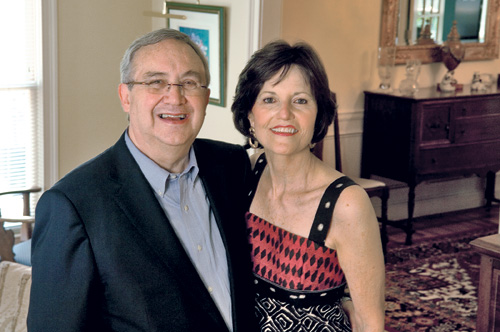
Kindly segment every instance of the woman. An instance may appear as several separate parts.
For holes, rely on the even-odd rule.
[[[292,46],[283,41],[277,41],[268,44],[254,54],[240,76],[232,109],[236,128],[247,137],[254,148],[260,144],[264,150],[252,156],[256,182],[250,193],[251,203],[246,218],[252,252],[256,289],[256,311],[262,331],[384,331],[384,264],[378,224],[371,202],[364,190],[342,174],[315,157],[311,150],[313,145],[324,138],[336,112],[336,106],[330,93],[328,79],[321,61],[308,45],[301,43]],[[350,292],[350,298],[343,293],[347,284]],[[349,320],[344,312],[349,311]]]

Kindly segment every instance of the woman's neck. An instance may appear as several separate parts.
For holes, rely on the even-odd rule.
[[[292,155],[280,155],[265,151],[268,164],[263,176],[267,176],[270,184],[273,189],[278,191],[293,190],[304,190],[314,177],[316,165],[318,161],[316,157],[306,149],[304,152]]]

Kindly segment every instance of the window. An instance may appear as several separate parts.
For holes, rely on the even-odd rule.
[[[35,185],[43,186],[44,178],[43,114],[41,16],[41,0],[0,0],[0,39],[2,43],[2,50],[0,54],[0,191],[4,191],[28,187]],[[14,197],[0,196],[0,207],[3,215],[8,215],[11,210],[14,215],[22,211],[22,201],[20,197]],[[36,204],[36,197],[34,196],[32,205]]]
[[[415,6],[414,10],[415,14],[415,19],[414,23],[415,25],[412,30],[414,34],[412,37],[412,40],[417,40],[420,35],[421,30],[427,25],[430,25],[431,38],[435,40],[438,44],[442,42],[442,32],[444,4],[446,2],[443,0],[415,0]]]

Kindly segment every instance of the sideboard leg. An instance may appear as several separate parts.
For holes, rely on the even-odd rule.
[[[405,244],[407,245],[411,245],[412,243],[412,236],[414,232],[413,227],[413,218],[415,202],[415,185],[411,184],[409,185],[408,204],[408,218],[406,221],[405,231],[406,233],[406,239]]]

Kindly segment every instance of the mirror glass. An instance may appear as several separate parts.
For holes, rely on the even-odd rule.
[[[399,16],[398,25],[396,33],[396,45],[412,45],[417,44],[422,31],[426,25],[430,34],[429,38],[433,40],[438,44],[442,44],[447,38],[447,36],[451,29],[454,20],[457,22],[457,29],[462,42],[484,42],[487,12],[488,6],[488,0],[399,0]]]
[[[497,59],[499,54],[500,26],[500,1],[496,0],[383,0],[380,46],[396,46],[396,64],[402,64],[412,58],[419,59],[424,63],[441,62],[440,46],[445,42],[453,24],[455,22],[462,42],[465,47],[465,56],[463,61]]]

